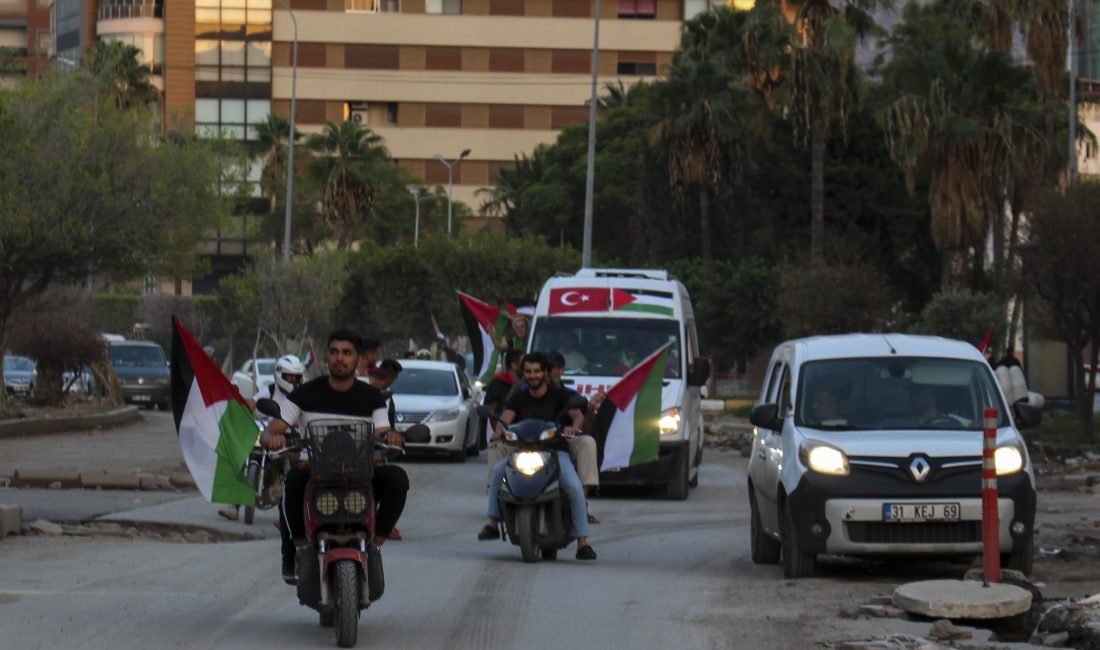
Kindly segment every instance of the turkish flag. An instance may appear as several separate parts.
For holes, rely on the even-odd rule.
[[[598,287],[580,287],[576,288],[560,288],[551,290],[548,311],[549,315],[565,313],[586,312],[605,312],[609,310],[610,294],[610,289]]]

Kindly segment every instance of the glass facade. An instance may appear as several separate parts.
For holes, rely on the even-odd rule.
[[[196,81],[271,83],[271,59],[272,15],[271,0],[196,0]]]
[[[86,40],[86,34],[83,39],[81,34],[82,14],[86,5],[80,0],[56,0],[53,9],[53,30],[56,35],[56,59],[60,67],[73,67],[78,65],[83,54],[81,44],[82,40]]]
[[[239,140],[257,140],[255,125],[266,121],[271,111],[271,99],[214,98],[196,98],[195,120],[197,133],[203,136],[214,136],[220,131],[228,137]]]
[[[1081,15],[1082,32],[1078,45],[1078,74],[1080,78],[1096,81],[1100,81],[1100,0],[1083,0],[1080,5]]]
[[[150,33],[112,33],[102,35],[100,41],[105,42],[118,41],[136,47],[140,52],[139,61],[145,66],[149,66],[153,75],[162,75],[164,63],[164,39],[162,34]]]

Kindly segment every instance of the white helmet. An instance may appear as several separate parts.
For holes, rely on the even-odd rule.
[[[304,366],[297,356],[291,355],[284,355],[277,360],[274,370],[275,381],[284,394],[289,394],[301,384],[305,370]]]

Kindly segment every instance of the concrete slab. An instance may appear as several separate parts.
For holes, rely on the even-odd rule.
[[[942,580],[932,580],[904,584],[894,590],[892,599],[895,605],[913,613],[934,618],[961,619],[992,619],[1007,618],[1027,612],[1031,608],[1032,597],[1031,593],[1019,587],[1003,583],[986,585],[978,581]]]
[[[98,488],[105,489],[122,489],[137,490],[141,489],[141,479],[136,476],[125,474],[99,473],[81,473],[81,486],[85,488],[92,489]]]
[[[0,540],[9,535],[20,533],[22,524],[22,510],[19,505],[0,505]]]
[[[18,487],[49,487],[54,484],[60,484],[59,487],[66,488],[80,487],[81,478],[79,473],[75,472],[59,471],[18,470],[14,473],[12,484]]]

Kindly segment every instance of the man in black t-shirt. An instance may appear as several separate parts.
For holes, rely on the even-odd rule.
[[[551,385],[547,381],[548,364],[545,355],[535,352],[525,358],[523,365],[526,388],[518,391],[508,398],[503,412],[493,434],[493,440],[498,441],[502,437],[504,428],[514,422],[530,419],[555,422],[559,414],[567,410],[571,395],[566,391]],[[587,512],[583,488],[569,455],[568,444],[563,438],[551,442],[549,446],[557,451],[560,472],[559,483],[569,500],[574,532],[577,538],[577,560],[596,560],[596,553],[587,540],[589,534]],[[504,458],[494,466],[489,487],[488,522],[479,533],[478,538],[482,540],[499,538],[499,522],[501,517],[499,509],[498,492],[502,484],[508,459]],[[583,423],[584,415],[579,409],[569,409],[567,413],[573,424],[562,428],[561,433],[566,438],[575,436]]]
[[[358,365],[362,341],[356,333],[339,329],[330,335],[328,341],[329,375],[316,378],[294,390],[282,407],[281,419],[271,419],[261,436],[261,443],[265,448],[280,449],[284,447],[288,422],[298,422],[298,430],[305,431],[313,420],[349,419],[372,422],[376,436],[392,446],[404,446],[404,435],[391,429],[386,401],[381,391],[365,382],[357,381],[355,371]],[[281,509],[283,538],[283,579],[289,583],[295,583],[295,546],[305,543],[303,504],[305,487],[311,473],[294,465],[285,478]],[[379,465],[374,468],[372,485],[377,507],[373,545],[379,548],[391,532],[403,510],[409,485],[406,472],[399,465]]]

